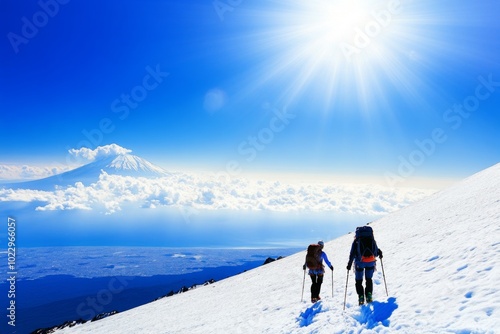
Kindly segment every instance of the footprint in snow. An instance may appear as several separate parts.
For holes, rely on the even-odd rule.
[[[485,310],[485,311],[487,315],[487,316],[491,316],[493,314],[494,308],[490,308],[492,307],[488,308]]]
[[[487,271],[490,271],[494,268],[492,267],[488,267],[482,270],[477,271],[477,273],[479,273]]]

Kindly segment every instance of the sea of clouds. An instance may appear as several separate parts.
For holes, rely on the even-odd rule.
[[[266,210],[283,212],[306,211],[328,211],[338,213],[365,215],[378,215],[398,210],[435,192],[434,190],[409,188],[390,188],[372,184],[362,185],[342,185],[319,183],[285,182],[236,178],[228,179],[218,178],[212,174],[196,174],[178,173],[165,177],[153,179],[148,178],[113,175],[102,172],[98,181],[87,186],[79,182],[72,186],[56,188],[52,191],[46,191],[27,189],[0,189],[0,202],[18,201],[23,202],[37,202],[36,210],[98,210],[108,214],[121,210],[124,205],[131,205],[139,208],[178,207],[206,210]]]
[[[55,186],[53,190],[21,189],[5,187],[0,190],[0,202],[16,202],[35,203],[35,210],[42,211],[67,210],[93,210],[107,214],[112,214],[127,206],[154,209],[160,207],[169,207],[193,210],[229,210],[293,212],[306,212],[310,211],[360,215],[377,216],[397,210],[431,195],[436,190],[426,189],[389,187],[373,184],[340,184],[331,182],[291,181],[272,181],[255,178],[235,177],[221,177],[213,173],[171,173],[166,177],[150,178],[125,176],[110,174],[102,170],[99,179],[87,185],[79,181],[68,187]],[[83,148],[67,150],[69,154],[81,163],[87,163],[110,156],[131,153],[130,149],[124,148],[116,144],[110,144],[91,149]],[[28,179],[38,175],[50,176],[60,172],[61,168],[0,165],[0,179],[5,177]]]

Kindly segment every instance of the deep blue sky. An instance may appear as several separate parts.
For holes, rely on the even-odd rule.
[[[237,161],[245,171],[319,173],[383,176],[387,172],[397,174],[402,159],[418,158],[416,140],[429,142],[435,129],[442,129],[440,142],[414,166],[411,176],[464,177],[498,162],[500,154],[500,26],[498,1],[400,1],[399,12],[380,17],[379,29],[352,58],[339,51],[341,43],[355,45],[357,31],[377,22],[374,16],[366,15],[348,26],[348,13],[328,16],[328,8],[344,1],[313,1],[305,5],[298,1],[243,1],[237,6],[215,8],[212,1],[129,0],[119,1],[72,0],[58,6],[56,13],[45,14],[39,2],[2,0],[0,13],[0,164],[65,164],[67,150],[85,145],[85,130],[94,135],[91,147],[115,143],[166,168],[222,170],[228,161]],[[466,101],[472,103],[480,101],[469,117],[448,114],[447,110]],[[387,13],[391,1],[373,1],[375,13]],[[294,117],[284,123],[276,120],[274,110],[286,111]],[[121,94],[140,94],[141,101],[124,102]],[[346,30],[342,40],[328,33],[340,29]],[[38,23],[38,32],[29,31],[26,21]],[[253,147],[249,137],[261,134],[261,141]],[[479,77],[499,83],[485,88]],[[163,73],[158,77],[144,80],[154,69]],[[54,1],[42,1],[49,10],[55,11]],[[480,84],[479,94],[485,99],[467,98],[476,94]],[[207,106],[206,93],[213,98]],[[98,130],[102,122],[106,131]]]

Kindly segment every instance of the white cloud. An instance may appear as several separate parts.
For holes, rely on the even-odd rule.
[[[107,174],[103,172],[97,182],[87,186],[77,182],[74,186],[48,191],[0,189],[0,201],[40,201],[44,203],[36,210],[72,210],[77,209],[96,210],[110,214],[120,210],[127,205],[133,205],[139,208],[175,207],[182,208],[188,207],[198,210],[263,210],[289,212],[300,211],[316,211],[371,215],[379,215],[400,209],[433,193],[435,191],[410,188],[391,189],[375,185],[340,185],[312,183],[304,184],[296,184],[257,180],[241,179],[226,180],[218,179],[211,175],[174,174],[168,177],[153,179],[137,178]]]
[[[88,148],[83,147],[79,149],[72,149],[68,150],[69,153],[81,161],[85,161],[90,162],[94,160],[116,155],[123,154],[127,154],[133,151],[122,147],[116,144],[109,144],[111,145],[100,146],[92,150]]]
[[[66,166],[44,166],[14,165],[0,165],[0,180],[28,180],[39,179],[62,173],[71,169],[70,167]]]
[[[175,254],[174,254],[170,257],[175,258],[184,258],[188,257],[184,254],[177,253]]]

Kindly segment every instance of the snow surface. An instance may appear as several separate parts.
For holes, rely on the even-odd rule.
[[[301,292],[304,275],[302,268],[305,251],[247,272],[189,292],[147,304],[102,320],[65,329],[57,333],[318,333],[496,333],[500,324],[500,274],[498,264],[500,260],[500,163],[458,184],[372,223],[379,246],[384,252],[383,262],[389,295],[386,296],[380,260],[374,278],[374,297],[376,301],[369,306],[357,307],[352,271],[349,276],[346,308],[343,312],[344,293],[346,284],[346,265],[353,234],[343,236],[325,244],[325,250],[335,267],[332,286],[332,273],[327,271],[321,294],[323,301],[314,305],[309,302],[310,279],[306,276],[304,299],[301,303]]]
[[[164,170],[160,167],[154,165],[146,160],[134,155],[126,154],[115,156],[115,158],[105,167],[114,171],[134,171],[140,173],[141,176],[159,177],[163,176],[167,176],[170,174]]]

